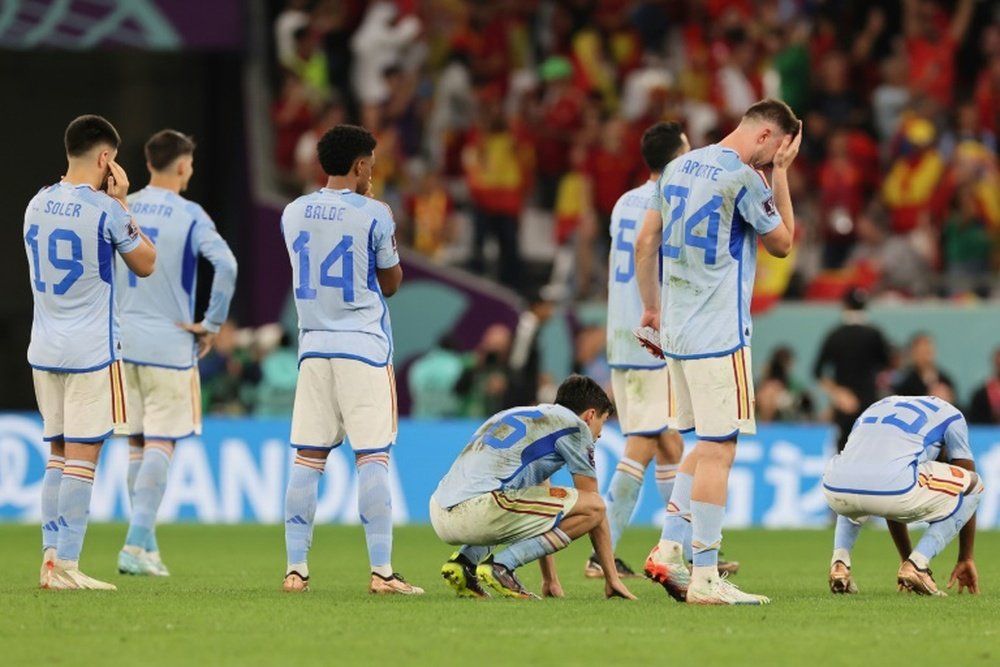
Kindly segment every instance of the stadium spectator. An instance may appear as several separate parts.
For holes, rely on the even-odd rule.
[[[506,407],[532,404],[537,402],[543,382],[550,383],[550,379],[542,375],[538,339],[542,328],[555,312],[555,305],[540,294],[534,296],[528,309],[521,314],[513,337],[509,359],[510,381]]]
[[[310,22],[310,16],[307,10],[310,0],[285,0],[284,8],[277,16],[274,23],[274,33],[276,53],[278,62],[286,67],[293,67],[296,59],[296,40],[295,35],[297,31],[308,26]]]
[[[936,131],[930,120],[920,117],[913,117],[902,121],[902,135],[899,141],[896,156],[890,166],[882,188],[882,197],[890,213],[893,231],[897,233],[908,233],[920,227],[930,226],[931,220],[931,210],[935,204],[935,197],[944,172],[944,161],[934,144]]]
[[[283,71],[281,89],[272,106],[271,116],[275,131],[274,158],[280,174],[290,180],[294,177],[296,147],[302,134],[310,130],[315,118],[315,101],[299,77],[291,71]]]
[[[767,364],[763,378],[758,382],[755,393],[757,416],[759,420],[764,422],[779,421],[785,422],[804,421],[811,421],[814,417],[815,408],[812,397],[803,384],[793,373],[795,358],[792,348],[782,345],[775,349]]]
[[[910,79],[915,90],[929,97],[943,110],[950,109],[953,98],[955,85],[955,59],[958,48],[968,28],[973,14],[974,0],[958,0],[954,14],[949,18],[942,15],[940,4],[932,0],[903,0],[903,33],[910,64]]]
[[[510,124],[504,115],[498,89],[488,88],[480,92],[480,113],[477,126],[471,133],[463,153],[463,164],[472,201],[475,226],[472,269],[483,275],[485,268],[485,244],[488,235],[496,238],[499,246],[499,282],[516,289],[521,279],[520,272],[521,262],[518,233],[519,219],[525,195],[530,186],[532,155],[530,146],[523,142],[521,132]]]
[[[404,199],[404,207],[408,220],[411,244],[416,251],[432,259],[441,261],[448,245],[454,235],[458,224],[454,202],[445,185],[442,175],[434,168],[416,160],[410,163],[410,174],[415,186]]]
[[[845,295],[840,324],[828,333],[823,342],[814,364],[813,373],[831,403],[832,409],[832,420],[838,430],[837,449],[842,451],[854,422],[864,408],[876,400],[876,378],[879,372],[889,364],[889,347],[881,331],[866,322],[864,310],[868,299],[867,291],[855,288]]]
[[[573,66],[566,57],[554,56],[544,61],[538,71],[544,86],[537,138],[538,199],[540,206],[547,210],[552,209],[559,180],[567,169],[570,149],[576,133],[580,128],[580,120],[584,104],[584,95],[572,85]]]
[[[219,329],[213,349],[199,361],[199,368],[202,384],[202,401],[205,412],[239,415],[247,414],[253,404],[255,387],[260,380],[260,369],[252,349],[252,344],[249,336],[239,331],[233,321],[227,320]]]
[[[909,352],[909,363],[893,387],[893,393],[900,395],[933,395],[951,403],[954,399],[955,388],[950,376],[937,366],[935,356],[936,352],[933,338],[927,332],[918,332],[911,337],[908,348]]]
[[[451,337],[445,336],[430,350],[416,360],[409,369],[408,380],[410,394],[413,399],[412,416],[417,418],[434,419],[457,417],[461,415],[461,401],[457,388],[458,383],[464,372],[464,362],[455,342]]]
[[[837,129],[830,134],[827,144],[827,159],[820,165],[818,177],[822,215],[821,224],[823,240],[822,264],[825,269],[836,269],[843,266],[856,240],[856,220],[864,204],[865,188],[862,171],[849,148],[849,133],[844,129]]]
[[[297,343],[293,343],[293,338],[283,331],[278,346],[265,353],[260,362],[260,381],[254,393],[253,414],[261,416],[291,417],[298,371],[298,360]]]
[[[327,176],[323,171],[318,159],[317,145],[320,138],[326,131],[335,126],[347,121],[346,109],[342,100],[335,94],[332,99],[323,106],[316,115],[311,127],[300,135],[294,150],[295,174],[301,185],[302,192],[308,194],[326,185]]]
[[[465,398],[464,413],[470,417],[484,417],[509,407],[507,400],[510,391],[511,373],[508,363],[511,349],[512,335],[510,328],[502,324],[494,324],[487,328],[474,351],[474,360],[460,379],[457,386],[457,392]]]
[[[993,354],[993,375],[980,387],[973,393],[968,414],[968,421],[973,424],[1000,424],[1000,348],[996,348]]]
[[[930,293],[932,273],[930,262],[918,249],[910,236],[893,234],[889,229],[884,209],[877,204],[871,204],[857,219],[857,232],[858,240],[848,257],[846,265],[854,282],[867,288],[876,293],[889,291],[904,295],[922,296]]]
[[[980,214],[975,192],[969,185],[958,191],[951,215],[945,223],[942,235],[948,292],[952,294],[960,294],[972,291],[978,294],[989,294],[989,284],[985,279],[989,274],[992,251],[992,243],[986,222]]]
[[[404,51],[420,33],[422,25],[418,17],[411,15],[399,17],[395,3],[380,0],[369,5],[361,23],[350,42],[353,55],[351,80],[362,108],[361,115],[367,126],[373,129],[380,127],[379,107],[389,99],[390,90],[383,74],[389,67],[402,64]]]

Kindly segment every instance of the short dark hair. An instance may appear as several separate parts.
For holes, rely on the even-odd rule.
[[[114,126],[107,120],[101,116],[88,114],[77,117],[67,126],[64,136],[64,142],[67,155],[71,157],[80,157],[99,144],[106,144],[114,149],[118,148],[121,142],[121,138]]]
[[[346,176],[357,159],[367,157],[373,153],[376,143],[374,136],[365,128],[347,124],[343,124],[334,127],[327,131],[318,142],[318,155],[320,163],[325,173],[330,176]]]
[[[607,394],[599,384],[589,377],[577,374],[572,374],[558,387],[555,403],[569,409],[578,415],[589,409],[593,408],[601,415],[611,415],[614,411],[614,406]]]
[[[650,171],[659,172],[672,160],[676,157],[682,146],[682,140],[683,130],[679,123],[672,121],[668,122],[660,122],[646,129],[641,138],[641,154],[644,161]]]
[[[793,111],[785,102],[771,98],[767,98],[757,102],[747,109],[743,116],[744,119],[754,119],[767,121],[773,123],[785,134],[793,136],[797,134],[799,127],[799,120]]]
[[[144,148],[146,160],[154,171],[162,171],[171,165],[177,158],[187,155],[192,155],[197,146],[191,137],[171,129],[165,129],[153,135],[146,143]]]

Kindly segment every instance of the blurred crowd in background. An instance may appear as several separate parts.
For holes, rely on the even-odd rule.
[[[274,159],[281,186],[291,198],[326,184],[314,150],[319,135],[338,122],[360,123],[376,134],[375,195],[392,205],[402,243],[438,263],[464,267],[522,294],[532,305],[516,328],[492,326],[475,349],[462,351],[446,338],[409,368],[414,415],[479,417],[510,405],[544,399],[551,381],[538,373],[537,331],[554,304],[599,303],[606,296],[609,215],[618,196],[647,179],[637,148],[642,131],[659,120],[679,120],[695,148],[715,142],[731,130],[749,105],[766,95],[786,100],[804,121],[804,141],[791,181],[798,237],[792,258],[774,261],[762,254],[754,300],[760,305],[788,299],[839,301],[861,287],[875,299],[987,298],[1000,294],[1000,174],[996,141],[1000,128],[1000,4],[973,0],[890,0],[867,2],[804,0],[395,0],[290,0],[272,2]],[[294,345],[279,331],[236,334],[202,364],[208,408],[268,414],[290,407],[294,384]],[[764,420],[813,420],[850,405],[818,358],[798,360],[799,365],[816,364],[812,377],[803,376],[790,349],[778,348],[758,381],[758,410]],[[929,393],[946,395],[947,373],[932,382],[933,342],[925,337],[898,351],[885,346],[884,362],[872,370],[878,396],[896,390],[907,377],[919,377]],[[575,366],[603,382],[608,378],[601,324],[575,327]],[[982,419],[1000,420],[1000,353],[995,377],[976,395]]]

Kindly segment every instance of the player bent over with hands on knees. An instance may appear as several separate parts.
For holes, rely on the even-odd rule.
[[[125,382],[121,366],[117,308],[114,288],[116,251],[138,277],[153,274],[157,252],[131,218],[126,200],[129,184],[126,173],[115,161],[121,139],[115,127],[101,116],[85,115],[74,119],[64,132],[68,169],[60,182],[42,189],[30,202],[25,213],[24,236],[34,302],[32,333],[27,357],[32,368],[36,397],[43,422],[44,438],[52,447],[42,484],[43,561],[39,583],[41,588],[116,590],[114,585],[91,578],[80,571],[79,562],[88,521],[95,469],[104,440],[114,434],[126,433]]]
[[[295,302],[299,321],[299,368],[291,426],[291,444],[297,451],[288,481],[285,508],[286,573],[282,587],[288,593],[308,590],[309,574],[306,558],[311,543],[319,483],[329,453],[348,439],[354,452],[358,481],[358,509],[364,529],[371,570],[369,593],[419,595],[425,591],[406,582],[391,566],[392,538],[392,508],[389,475],[390,452],[398,434],[395,379],[392,366],[393,346],[389,312],[384,298],[395,294],[403,280],[391,211],[384,203],[365,196],[370,187],[376,140],[365,128],[341,124],[327,131],[317,143],[319,162],[328,176],[327,187],[289,203],[282,215],[281,228],[291,264]]]
[[[648,557],[644,571],[676,599],[696,604],[757,605],[769,603],[768,597],[743,592],[717,572],[729,476],[739,433],[755,434],[750,352],[751,324],[749,307],[755,274],[758,235],[769,253],[783,258],[791,251],[794,235],[794,220],[787,173],[801,143],[801,124],[786,103],[768,99],[750,106],[737,128],[718,143],[686,153],[666,166],[649,201],[636,246],[636,272],[644,310],[639,326],[657,329],[671,382],[667,400],[673,425],[682,433],[694,431],[699,441],[678,470],[660,542]],[[690,541],[694,566],[689,573],[684,555],[686,542]],[[773,192],[760,169],[772,165]],[[661,281],[655,274],[662,258]]]
[[[885,517],[902,562],[897,574],[898,588],[922,595],[944,596],[933,579],[928,563],[959,535],[959,557],[949,579],[948,589],[957,583],[959,592],[979,593],[978,576],[974,561],[975,512],[983,497],[984,485],[974,466],[966,421],[961,412],[948,402],[933,396],[890,396],[873,404],[858,417],[843,451],[829,462],[823,476],[823,488],[829,507],[838,514],[829,580],[832,593],[851,594],[859,592],[851,576],[851,551],[868,516]],[[906,524],[923,520],[930,524],[915,548],[911,548]]]
[[[528,599],[539,597],[525,589],[514,573],[519,566],[539,559],[543,579],[542,594],[547,597],[563,597],[552,555],[588,533],[605,576],[605,597],[635,598],[621,581],[615,567],[604,503],[598,492],[593,452],[594,444],[614,407],[603,389],[589,377],[572,375],[560,385],[554,404],[512,408],[492,416],[476,432],[438,486],[429,503],[432,526],[443,541],[461,547],[442,567],[442,575],[460,597],[489,597],[483,584],[505,597]],[[575,488],[550,486],[548,478],[565,466],[572,475]],[[498,556],[491,555],[497,545],[509,545]]]

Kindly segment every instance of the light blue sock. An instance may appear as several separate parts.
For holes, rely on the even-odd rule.
[[[536,537],[523,540],[512,544],[497,557],[495,558],[495,562],[513,570],[520,566],[538,559],[546,555],[554,553],[568,546],[572,540],[560,529],[556,527],[546,533]]]
[[[679,471],[676,476],[673,491],[667,503],[667,511],[661,536],[661,540],[666,540],[684,544],[690,544],[691,499],[690,501],[693,476]]]
[[[165,491],[170,461],[170,454],[165,447],[147,445],[144,449],[143,460],[136,478],[132,512],[129,529],[125,541],[126,545],[147,549],[156,519],[157,513]]]
[[[717,567],[718,561],[718,555],[722,539],[722,525],[726,507],[705,502],[691,501],[693,566],[698,567]]]
[[[679,464],[657,464],[655,467],[655,479],[657,489],[663,501],[665,507],[669,504],[673,491],[678,473]]]
[[[392,576],[391,558],[392,546],[392,508],[389,478],[389,454],[385,452],[361,456],[357,460],[358,490],[358,507],[360,518],[364,528],[370,563],[372,571],[384,577]]]
[[[56,547],[58,534],[58,505],[60,488],[65,460],[63,456],[50,455],[43,478],[41,498],[42,536],[43,550]]]
[[[57,558],[70,561],[78,561],[81,553],[89,516],[90,503],[92,494],[95,464],[84,460],[70,459],[65,462],[58,498],[58,517]]]
[[[150,530],[146,543],[145,548],[146,552],[159,552],[158,544],[156,536],[156,528],[155,523]]]
[[[910,558],[921,568],[926,568],[928,563],[950,543],[974,514],[982,499],[984,494],[980,492],[974,492],[969,495],[961,497],[961,505],[952,515],[945,519],[932,523],[929,528],[925,531]]]
[[[835,528],[834,545],[835,550],[844,550],[848,552],[852,551],[860,534],[862,526],[861,522],[854,521],[844,516],[838,515]]]
[[[610,483],[606,503],[612,549],[615,549],[623,531],[631,519],[643,481],[644,468],[640,463],[628,458],[622,458],[618,465]]]
[[[693,531],[692,522],[687,521],[684,527],[682,548],[685,561],[689,563],[692,562],[693,558],[692,539]]]
[[[489,556],[493,548],[492,546],[464,545],[459,550],[459,552],[462,556],[470,561],[474,566],[480,563]]]
[[[134,446],[130,444],[128,448],[129,456],[127,474],[127,487],[130,503],[134,503],[134,497],[136,480],[143,461],[144,452],[144,448],[140,446]]]
[[[318,487],[325,465],[325,460],[304,457],[297,455],[291,468],[285,499],[285,534],[287,561],[288,566],[305,564],[311,543],[317,501]],[[308,576],[308,572],[299,572],[304,576]]]

